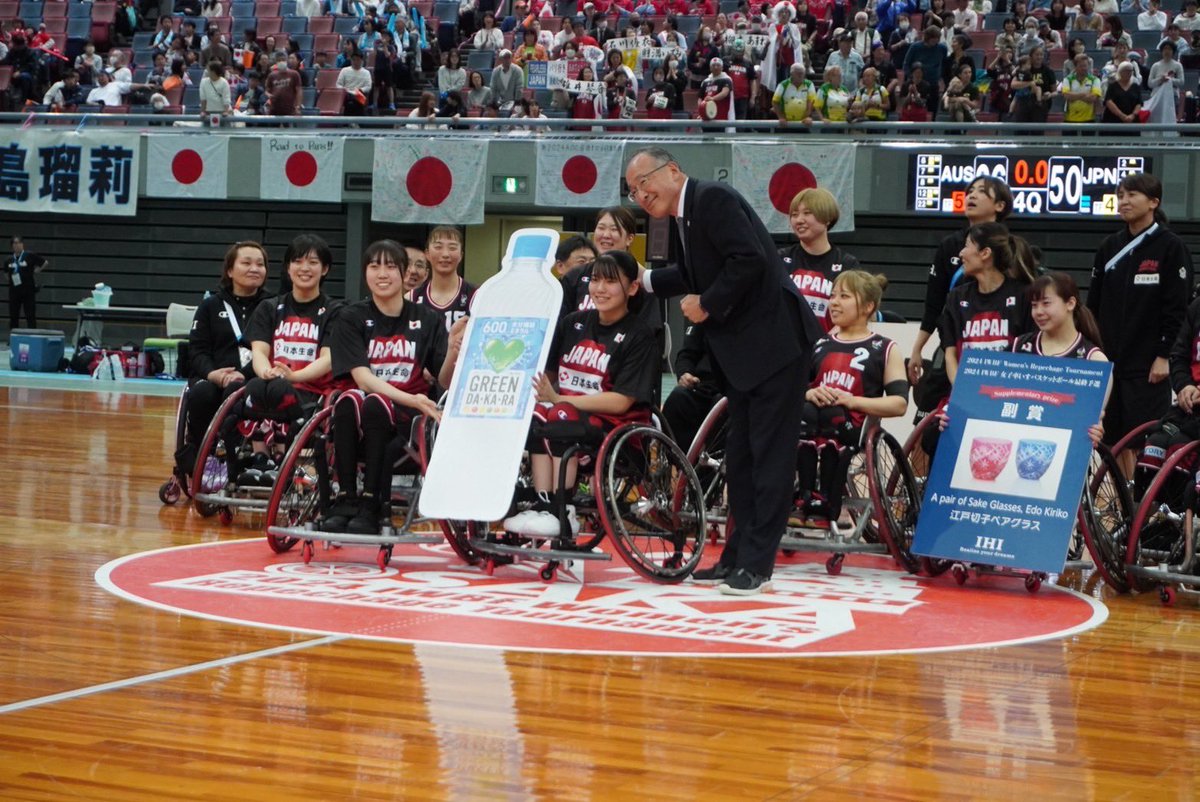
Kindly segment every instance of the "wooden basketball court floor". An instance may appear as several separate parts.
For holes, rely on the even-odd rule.
[[[946,799],[1195,800],[1200,756],[1200,610],[1186,601],[1164,609],[1155,596],[1114,597],[1097,588],[1111,612],[1102,627],[1060,640],[973,651],[850,658],[743,659],[607,656],[494,651],[329,638],[215,622],[139,606],[100,589],[92,575],[117,556],[175,545],[252,535],[159,503],[155,489],[167,474],[175,402],[168,398],[0,388],[0,800],[326,799],[808,799],[917,800]]]

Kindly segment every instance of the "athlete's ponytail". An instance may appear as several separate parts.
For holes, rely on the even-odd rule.
[[[989,248],[992,252],[992,261],[995,268],[1010,278],[1027,284],[1032,282],[1038,275],[1038,258],[1034,248],[1025,239],[1011,234],[1005,225],[996,222],[973,225],[968,231],[967,237],[980,249]]]
[[[1038,276],[1029,287],[1028,296],[1032,303],[1042,299],[1049,290],[1068,304],[1073,298],[1075,305],[1072,317],[1076,330],[1103,351],[1103,345],[1098,324],[1093,314],[1083,303],[1077,283],[1070,275],[1059,271]]]

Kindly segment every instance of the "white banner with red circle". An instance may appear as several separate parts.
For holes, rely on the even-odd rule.
[[[332,136],[288,136],[284,137],[264,136],[261,141],[260,178],[260,199],[271,199],[340,202],[342,197],[344,138]]]
[[[771,233],[790,232],[789,216],[791,201],[801,190],[811,187],[820,187],[828,190],[835,196],[840,210],[839,221],[831,230],[837,232],[854,231],[854,202],[855,144],[848,143],[831,145],[779,144],[733,144],[732,149],[732,184],[749,201]]]
[[[620,182],[623,171],[624,140],[546,140],[537,142],[537,170],[535,194],[535,203],[542,207],[600,208],[618,205]]]
[[[223,199],[228,196],[228,137],[212,135],[206,132],[198,135],[168,135],[148,137],[147,197]]]
[[[374,145],[374,175],[372,191],[372,219],[376,221],[436,225],[480,225],[484,219],[484,193],[487,177],[487,145],[478,141],[456,140],[376,139]]]

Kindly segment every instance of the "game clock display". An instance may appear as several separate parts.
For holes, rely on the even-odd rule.
[[[962,214],[967,188],[976,177],[990,175],[1005,181],[1013,191],[1013,214],[1026,216],[1047,215],[1076,215],[1117,216],[1116,190],[1121,179],[1130,174],[1151,171],[1150,158],[1138,156],[1051,156],[1042,154],[980,155],[947,153],[943,154],[915,154],[910,157],[911,210],[923,214]]]

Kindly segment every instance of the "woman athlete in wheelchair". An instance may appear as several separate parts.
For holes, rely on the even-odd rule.
[[[651,398],[659,373],[658,347],[652,331],[630,307],[639,293],[637,261],[625,251],[609,251],[594,260],[589,290],[593,307],[561,317],[549,355],[549,369],[536,377],[537,411],[527,444],[532,504],[504,520],[501,531],[470,538],[470,548],[485,559],[485,571],[522,559],[543,561],[542,579],[552,580],[560,562],[577,559],[606,560],[612,557],[594,548],[609,533],[616,549],[633,570],[656,581],[678,582],[691,572],[699,560],[703,544],[703,511],[699,485],[683,452],[666,434],[652,426]],[[579,467],[590,464],[593,470],[580,484]]]

